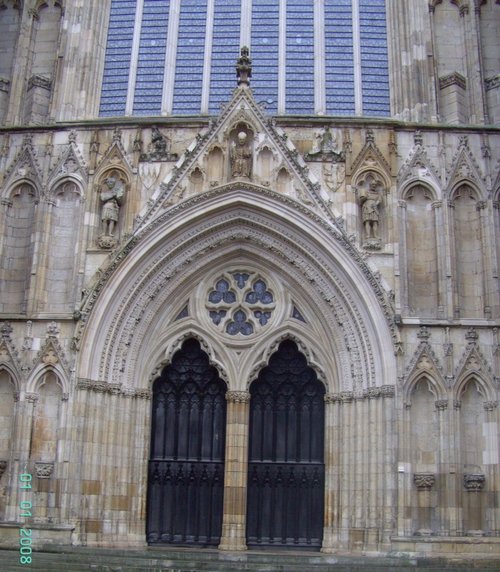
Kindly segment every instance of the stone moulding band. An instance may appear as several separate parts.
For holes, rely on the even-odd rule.
[[[124,397],[132,397],[149,400],[152,394],[151,390],[147,389],[136,389],[128,387],[124,387],[119,384],[111,384],[104,381],[96,381],[85,379],[79,379],[76,386],[76,389],[81,390],[93,391],[99,393],[106,393],[112,395],[118,395]]]

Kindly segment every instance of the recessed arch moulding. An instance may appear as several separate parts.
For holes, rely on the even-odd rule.
[[[340,231],[288,198],[268,190],[262,191],[237,186],[210,191],[186,201],[155,219],[122,251],[117,253],[100,275],[84,304],[76,344],[80,348],[77,369],[78,378],[120,385],[125,390],[149,390],[155,376],[187,337],[196,337],[231,390],[246,390],[281,341],[286,338],[294,339],[331,394],[350,390],[361,395],[371,387],[395,384],[394,342],[396,334],[389,305],[383,292],[366,265]],[[264,328],[258,325],[251,334],[230,335],[212,321],[205,300],[219,278],[232,272],[249,272],[250,280],[263,279],[273,293],[274,309]],[[294,307],[299,310],[303,320],[293,317]]]

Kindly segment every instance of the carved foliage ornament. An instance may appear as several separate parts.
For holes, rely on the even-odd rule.
[[[431,490],[435,483],[435,475],[431,473],[415,473],[413,479],[416,486],[419,491],[426,491]]]
[[[46,479],[50,478],[53,472],[54,467],[54,463],[35,463],[35,472],[37,477],[41,479]]]
[[[464,474],[463,479],[465,489],[469,492],[476,492],[480,491],[484,488],[485,482],[485,474]]]

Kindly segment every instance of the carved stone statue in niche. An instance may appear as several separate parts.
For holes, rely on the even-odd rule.
[[[100,190],[100,199],[102,204],[101,217],[101,235],[98,242],[102,248],[111,248],[116,245],[115,231],[118,224],[119,218],[120,208],[123,202],[125,193],[125,188],[124,184],[114,172],[106,176]]]
[[[235,142],[234,140],[231,145],[230,161],[231,167],[231,175],[235,177],[251,178],[252,162],[252,152],[246,131],[239,131]]]
[[[381,191],[378,187],[377,182],[373,180],[369,180],[367,188],[362,188],[359,195],[359,200],[361,207],[361,213],[363,225],[364,237],[363,247],[369,249],[377,250],[381,248],[381,240],[379,232],[381,199],[382,201]]]

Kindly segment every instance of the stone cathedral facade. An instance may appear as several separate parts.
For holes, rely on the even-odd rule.
[[[30,522],[36,547],[48,543],[100,546],[190,545],[239,550],[256,547],[287,547],[356,553],[498,554],[499,546],[500,233],[500,65],[498,0],[226,0],[0,0],[0,543],[14,547],[18,541],[21,474],[32,474]]]

